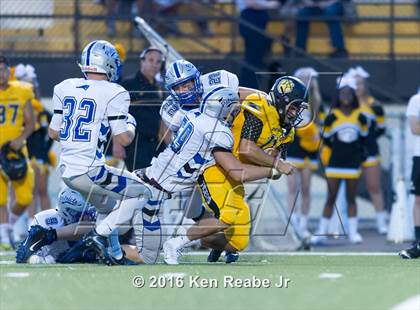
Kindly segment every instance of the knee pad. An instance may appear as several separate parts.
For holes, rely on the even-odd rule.
[[[33,195],[32,190],[27,189],[20,191],[16,191],[16,201],[18,205],[23,206],[29,206],[31,203],[33,199]]]

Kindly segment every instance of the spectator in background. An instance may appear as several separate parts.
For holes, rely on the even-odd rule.
[[[113,142],[114,155],[119,154],[120,159],[125,159],[126,166],[129,171],[149,166],[152,158],[159,153],[160,142],[166,132],[166,128],[161,121],[159,112],[162,99],[161,90],[155,76],[160,72],[164,60],[162,51],[155,47],[149,47],[141,52],[140,56],[139,71],[132,77],[122,82],[123,87],[130,92],[131,104],[128,112],[135,118],[138,125],[135,139],[132,144],[125,149]]]
[[[239,27],[240,34],[244,41],[244,61],[258,70],[263,68],[263,63],[264,57],[271,49],[271,40],[258,32],[241,23]],[[268,10],[279,8],[279,1],[261,0],[236,0],[237,9],[240,11],[240,18],[245,22],[250,24],[264,32],[266,31],[267,24],[269,20]],[[257,88],[259,87],[254,70],[247,68],[243,66],[240,74],[241,85],[246,87]]]
[[[402,251],[398,254],[403,258],[408,259],[420,258],[420,87],[419,92],[410,98],[406,113],[406,114],[411,132],[414,136],[413,162],[411,180],[412,182],[411,191],[415,196],[414,209],[415,241],[411,248]]]
[[[117,34],[116,27],[116,20],[118,15],[123,14],[121,15],[131,16],[132,6],[135,1],[137,12],[141,12],[142,10],[143,0],[105,0],[104,3],[106,7],[107,13],[106,21],[107,31],[108,36],[113,37]]]
[[[206,7],[199,3],[202,1],[188,0],[154,0],[154,13],[158,16],[177,16],[180,12],[181,5],[185,3],[188,8],[188,14],[196,17],[202,15],[203,12],[206,12]],[[202,36],[209,36],[214,35],[210,29],[206,20],[199,20],[195,22]],[[168,22],[166,19],[164,26],[163,32],[168,33],[177,34],[178,28],[176,22]]]
[[[361,110],[367,118],[369,122],[369,133],[366,139],[367,155],[367,159],[362,163],[364,177],[369,195],[376,211],[377,229],[380,234],[386,234],[388,230],[387,227],[387,214],[384,209],[384,198],[381,186],[381,172],[379,146],[377,140],[381,135],[385,133],[385,127],[384,110],[380,104],[371,96],[368,88],[367,79],[371,75],[359,66],[358,67],[350,69],[347,74],[355,79],[356,83],[356,93],[360,104]]]
[[[317,16],[323,16],[329,18],[343,16],[344,12],[343,1],[329,0],[304,0],[301,7],[298,12],[298,18],[303,18]],[[347,51],[345,47],[344,39],[340,21],[336,20],[329,20],[327,22],[330,34],[331,41],[335,51],[329,55],[332,57],[347,57]],[[309,20],[297,20],[297,29],[296,46],[306,51],[307,45],[309,26]]]

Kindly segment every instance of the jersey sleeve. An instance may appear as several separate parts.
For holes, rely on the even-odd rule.
[[[245,120],[242,129],[241,134],[241,138],[244,139],[250,140],[254,142],[257,142],[262,132],[263,126],[263,122],[258,118],[256,116],[245,110],[244,113]]]
[[[217,128],[214,132],[210,132],[205,134],[205,139],[208,141],[209,145],[209,149],[213,152],[218,151],[222,151],[231,152],[233,148],[234,143],[232,134],[228,131]]]
[[[206,74],[202,76],[201,80],[203,84],[203,87],[205,90],[217,86],[223,86],[232,88],[236,91],[239,91],[239,80],[237,76],[237,75],[225,70],[218,70]]]
[[[122,91],[113,97],[108,103],[107,109],[106,116],[110,125],[111,129],[113,135],[117,135],[122,133],[128,131],[128,129],[126,121],[129,108],[130,104],[130,97],[128,91]]]
[[[54,88],[53,99],[52,97],[53,103],[53,116],[49,125],[52,130],[59,131],[62,125],[63,113],[63,109],[62,96],[59,85],[56,85]]]
[[[160,114],[162,119],[165,124],[169,129],[170,130],[174,132],[178,130],[181,124],[184,115],[183,114],[180,108],[179,104],[178,104],[173,100],[169,97],[162,103],[162,105],[160,110]]]

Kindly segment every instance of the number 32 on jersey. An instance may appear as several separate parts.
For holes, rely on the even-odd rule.
[[[66,141],[71,137],[72,141],[81,142],[89,142],[91,138],[91,130],[86,129],[83,127],[93,123],[96,109],[96,102],[92,99],[84,98],[79,102],[73,97],[65,97],[63,100],[63,120],[64,124],[60,132],[60,140]],[[78,115],[75,119],[75,114]]]

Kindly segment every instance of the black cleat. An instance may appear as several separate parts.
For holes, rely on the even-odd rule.
[[[401,257],[404,259],[415,259],[420,257],[420,241],[417,241],[411,248],[404,250],[403,250],[398,253],[400,257]]]
[[[207,261],[208,262],[217,262],[219,259],[223,251],[217,250],[212,249],[208,256]]]
[[[225,262],[228,264],[236,262],[239,258],[239,252],[232,252],[226,251],[225,256]]]
[[[57,235],[55,229],[46,229],[39,225],[34,225],[36,226],[32,226],[28,232],[28,235],[22,243],[18,247],[16,254],[16,263],[26,263],[29,257],[36,252],[42,248],[42,247],[50,244],[57,240]]]
[[[108,241],[107,237],[102,236],[98,234],[95,230],[93,230],[84,236],[82,240],[83,244],[88,248],[94,249],[99,258],[99,262],[108,265],[114,265],[114,259],[109,254],[107,250],[108,246]]]

